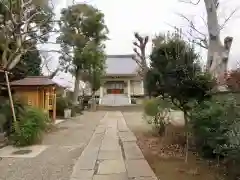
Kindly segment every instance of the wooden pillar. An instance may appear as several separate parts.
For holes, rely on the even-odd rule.
[[[45,89],[46,93],[45,94],[45,98],[44,109],[45,111],[48,115],[49,117],[49,89]]]
[[[130,104],[131,102],[131,81],[129,79],[127,84],[129,85],[127,85],[128,91],[128,96]]]
[[[53,103],[53,110],[52,108],[53,112],[53,122],[55,122],[56,118],[56,90],[54,86],[53,91],[53,95],[52,99]]]
[[[41,108],[41,105],[39,99],[39,88],[37,87],[36,101],[36,106],[39,108]]]

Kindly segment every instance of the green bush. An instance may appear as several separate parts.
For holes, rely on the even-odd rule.
[[[203,102],[192,111],[192,116],[191,121],[196,147],[199,152],[203,157],[210,158],[221,157],[224,161],[227,168],[227,173],[231,180],[234,179],[240,178],[240,172],[239,174],[240,164],[240,112],[240,108],[232,96],[228,96],[228,98],[222,99],[212,99],[211,101]]]
[[[171,101],[170,103],[169,99],[161,99],[160,97],[158,98],[150,99],[145,101],[144,104],[144,111],[145,115],[149,116],[153,119],[152,120],[147,122],[153,124],[158,131],[158,132],[161,136],[165,132],[166,126],[166,124],[169,120],[169,113],[170,109],[172,106]]]
[[[215,149],[218,148],[223,145],[227,142],[227,136],[226,134],[228,130],[228,127],[227,118],[224,111],[225,109],[223,105],[219,103],[211,101],[207,101],[202,103],[198,106],[192,111],[192,119],[191,124],[192,122],[193,133],[195,138],[195,142],[198,149],[202,156],[207,157],[212,157],[216,155]]]
[[[26,109],[26,110],[20,118],[19,122],[18,123],[18,130],[13,133],[11,137],[11,138],[16,146],[25,146],[35,144],[39,142],[41,142],[43,133],[47,128],[50,122],[49,118],[48,117],[42,110],[30,107]]]
[[[146,100],[144,102],[144,113],[148,116],[155,117],[159,111],[159,106],[158,108],[159,103],[159,99],[155,98],[150,99]]]
[[[1,100],[0,109],[0,113],[3,119],[6,119],[6,121],[3,125],[3,131],[7,132],[8,137],[14,130],[12,126],[13,122],[12,110],[10,105],[9,98],[3,98],[2,96]],[[19,120],[20,116],[24,113],[25,109],[25,103],[22,101],[18,99],[13,99],[14,103],[14,107],[17,120]]]
[[[69,108],[71,109],[72,108],[72,104],[71,100],[67,97],[65,97],[59,96],[61,97],[57,97],[56,100],[56,115],[62,117],[60,116],[64,116],[64,109]]]

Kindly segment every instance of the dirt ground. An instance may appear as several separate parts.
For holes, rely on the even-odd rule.
[[[212,165],[208,162],[199,158],[195,153],[189,152],[188,163],[184,162],[185,155],[183,145],[184,147],[183,129],[178,127],[169,127],[167,131],[167,135],[163,138],[159,137],[159,136],[149,124],[147,124],[145,120],[143,120],[141,113],[124,113],[123,114],[128,125],[135,134],[138,140],[138,144],[148,162],[159,179],[164,180],[214,180],[223,180],[219,174],[219,169]]]

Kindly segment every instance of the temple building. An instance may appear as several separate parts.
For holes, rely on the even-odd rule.
[[[105,75],[102,80],[102,85],[95,95],[99,98],[99,104],[102,105],[118,106],[123,105],[127,105],[131,104],[134,98],[137,102],[143,98],[144,92],[143,86],[143,82],[141,78],[138,74],[139,65],[132,59],[133,55],[108,55],[106,61],[106,71]]]

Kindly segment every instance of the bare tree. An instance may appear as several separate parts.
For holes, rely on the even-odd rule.
[[[52,60],[53,62],[53,57],[48,54],[49,53],[43,53],[41,54],[42,60],[42,64],[41,68],[43,72],[44,69],[48,71],[48,75],[50,79],[52,79],[56,76],[57,76],[61,69],[61,66],[60,65],[56,65],[58,66],[54,69],[49,68],[49,64]]]
[[[221,42],[220,37],[220,33],[226,24],[236,12],[238,10],[236,9],[227,17],[222,25],[219,24],[219,18],[217,12],[217,11],[219,7],[219,0],[204,0],[204,2],[207,14],[207,18],[206,22],[204,21],[206,24],[208,31],[208,35],[206,35],[198,30],[192,21],[190,20],[185,16],[181,15],[181,16],[189,22],[191,30],[196,32],[199,36],[195,37],[195,43],[208,50],[206,69],[207,70],[215,76],[219,82],[220,83],[225,83],[219,81],[223,81],[223,77],[227,71],[227,67],[229,59],[229,55],[233,39],[234,38],[228,36],[224,38],[224,42]],[[200,0],[198,0],[194,2],[190,0],[186,3],[190,3],[196,5],[200,3]],[[182,2],[186,2],[187,1],[180,1]]]
[[[146,60],[146,46],[149,40],[149,37],[147,36],[143,37],[138,34],[140,33],[134,33],[134,35],[136,40],[137,41],[133,42],[134,47],[133,49],[135,53],[135,56],[133,56],[133,60],[138,64],[140,69],[139,72],[139,73],[143,80],[144,88],[144,94],[145,98],[147,95],[147,91],[145,79],[146,79],[146,75],[149,69]]]

